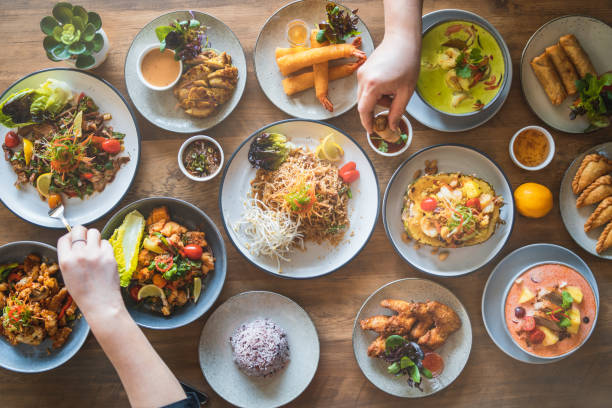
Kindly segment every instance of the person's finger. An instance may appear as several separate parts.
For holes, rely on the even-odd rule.
[[[57,245],[58,259],[59,263],[61,264],[63,260],[64,259],[69,256],[72,244],[71,239],[71,233],[68,233],[59,238]]]
[[[101,238],[100,233],[97,229],[93,228],[88,230],[87,231],[87,247],[88,249],[92,249],[99,248],[100,246],[100,240]]]
[[[399,121],[404,112],[408,102],[409,97],[408,93],[404,90],[399,90],[394,99],[389,109],[388,121],[390,127],[392,131],[397,131]]]
[[[72,248],[78,248],[85,247],[87,242],[87,229],[80,225],[79,225],[72,228],[71,233],[71,238]]]
[[[376,96],[372,91],[365,90],[358,102],[358,109],[361,121],[363,126],[368,133],[372,133],[372,128],[373,114],[376,103],[378,98]]]

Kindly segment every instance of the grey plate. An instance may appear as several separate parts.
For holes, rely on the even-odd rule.
[[[595,278],[588,266],[583,260],[571,251],[562,247],[551,244],[542,243],[525,246],[514,251],[505,257],[493,270],[486,283],[483,293],[481,308],[484,324],[488,334],[496,345],[505,353],[515,359],[526,363],[537,364],[545,364],[555,362],[565,358],[539,358],[527,353],[514,342],[506,327],[503,312],[506,294],[510,284],[520,273],[538,264],[549,263],[565,264],[582,274],[591,286],[595,296],[598,312],[599,310],[599,293]],[[593,325],[593,331],[596,323],[597,315]]]
[[[54,349],[52,345],[53,341],[46,338],[40,345],[34,346],[23,344],[12,346],[4,337],[0,335],[0,366],[11,371],[27,373],[37,373],[53,369],[63,364],[75,355],[83,345],[89,333],[89,327],[85,319],[82,317],[75,320],[72,327],[73,330],[65,344],[60,349]],[[31,241],[21,241],[7,244],[0,247],[0,264],[12,262],[22,262],[28,254],[33,253],[40,255],[43,259],[52,262],[57,262],[57,253],[55,248],[47,244]]]
[[[152,91],[140,82],[137,72],[137,64],[138,58],[142,51],[150,45],[159,43],[155,33],[155,27],[162,25],[167,25],[178,19],[183,20],[192,18],[188,11],[174,11],[158,17],[149,23],[137,34],[132,43],[126,57],[124,69],[125,80],[128,93],[134,105],[145,118],[158,127],[171,131],[181,133],[193,133],[208,129],[223,121],[234,109],[240,101],[245,88],[247,76],[247,69],[246,60],[243,49],[238,39],[228,26],[211,15],[197,11],[193,12],[195,16],[203,25],[208,27],[207,33],[211,48],[227,52],[232,58],[232,63],[238,68],[238,82],[231,99],[218,108],[214,114],[206,118],[195,118],[188,115],[180,108],[176,106],[177,102],[172,89],[165,91]]]
[[[582,162],[585,156],[589,154],[596,153],[603,155],[612,160],[612,142],[608,142],[596,146],[588,150],[579,156],[574,160],[566,171],[562,180],[559,195],[559,202],[562,219],[566,228],[576,243],[589,253],[604,259],[612,260],[612,248],[611,248],[599,255],[595,249],[599,236],[603,230],[604,226],[595,229],[588,232],[584,232],[584,224],[597,206],[596,204],[580,208],[576,208],[576,201],[577,197],[572,190],[572,181]]]
[[[572,96],[566,98],[561,105],[557,106],[552,105],[530,66],[530,60],[544,52],[546,47],[556,44],[561,36],[571,33],[575,35],[590,58],[596,70],[600,73],[606,72],[612,65],[612,55],[609,51],[609,45],[612,41],[612,27],[605,23],[593,17],[576,15],[569,15],[556,18],[544,24],[534,33],[525,46],[521,57],[520,68],[520,76],[522,92],[531,110],[543,121],[550,126],[561,131],[571,133],[583,133],[589,124],[585,117],[578,118],[572,121],[569,117],[570,108],[576,97]]]
[[[318,366],[320,352],[317,331],[307,312],[291,299],[276,293],[264,291],[250,291],[233,296],[215,310],[207,321],[200,338],[199,349],[200,366],[209,385],[223,398],[232,404],[240,407],[261,408],[277,407],[289,403],[300,395],[306,388],[314,376]],[[243,323],[251,321],[258,318],[268,318],[286,331],[290,352],[290,361],[284,369],[267,378],[251,377],[241,372],[233,361],[229,339],[233,331]]]
[[[138,307],[136,302],[132,299],[125,289],[122,289],[122,294],[129,313],[136,323],[143,327],[154,329],[174,329],[188,324],[199,318],[211,308],[222,290],[226,276],[226,267],[227,263],[225,246],[221,235],[214,223],[204,212],[194,205],[179,199],[167,197],[149,197],[134,202],[119,210],[106,224],[101,234],[104,239],[108,239],[121,224],[127,214],[136,209],[146,218],[153,208],[163,205],[167,206],[171,219],[191,230],[195,229],[205,232],[207,242],[211,249],[215,258],[215,268],[207,274],[202,283],[202,291],[197,303],[190,302],[185,306],[176,309],[172,315],[167,317]]]
[[[363,304],[356,317],[353,330],[353,346],[355,357],[362,371],[369,381],[381,390],[398,397],[415,398],[423,397],[436,393],[449,385],[459,376],[468,360],[472,343],[472,332],[470,319],[464,307],[458,298],[446,288],[432,281],[413,278],[407,278],[388,283],[375,291]],[[452,308],[457,314],[461,320],[461,328],[450,336],[443,346],[436,350],[444,360],[444,369],[441,375],[431,380],[424,380],[422,384],[423,392],[408,386],[406,378],[398,378],[387,373],[387,364],[380,359],[367,357],[367,348],[377,337],[377,333],[362,330],[359,323],[363,319],[380,314],[391,315],[391,311],[380,306],[381,300],[389,298],[410,301],[425,302],[429,300],[436,300]]]
[[[511,59],[509,50],[501,35],[488,21],[476,14],[464,10],[452,9],[433,11],[423,16],[422,23],[422,29],[423,33],[435,25],[448,21],[455,20],[470,21],[478,24],[487,29],[497,41],[504,57],[506,73],[503,85],[494,100],[477,113],[470,115],[451,115],[443,113],[433,108],[421,98],[416,89],[406,109],[411,116],[424,125],[436,130],[448,132],[456,132],[465,131],[480,126],[489,120],[500,110],[508,96],[510,89],[513,75]]]
[[[458,276],[470,273],[486,265],[502,250],[510,236],[514,225],[515,213],[512,189],[502,169],[489,157],[476,149],[458,144],[445,144],[428,147],[410,156],[393,174],[386,189],[382,205],[383,211],[382,218],[386,233],[394,248],[403,259],[414,267],[426,273],[446,277]],[[406,243],[401,239],[404,229],[401,217],[404,196],[408,186],[413,180],[415,172],[423,169],[425,160],[437,160],[439,172],[458,172],[468,175],[473,175],[486,181],[492,185],[497,195],[502,195],[505,204],[501,209],[500,216],[505,223],[498,226],[492,237],[488,240],[480,244],[461,248],[449,249],[450,254],[446,260],[440,261],[437,256],[430,253],[430,247],[425,246],[418,249],[414,249],[414,241]]]
[[[298,0],[281,7],[265,23],[258,36],[254,51],[254,62],[257,79],[267,98],[280,109],[291,116],[308,119],[323,120],[338,116],[353,108],[357,103],[357,81],[356,74],[329,83],[329,98],[334,106],[334,112],[329,112],[323,107],[315,96],[314,88],[288,97],[283,91],[282,82],[283,77],[278,68],[275,58],[275,48],[290,46],[286,38],[286,24],[292,20],[297,19],[303,20],[311,29],[317,23],[325,19],[325,6],[328,1],[320,0]],[[373,39],[361,18],[357,25],[358,30],[362,39],[362,49],[369,57],[374,49]],[[336,64],[336,60],[329,63]]]

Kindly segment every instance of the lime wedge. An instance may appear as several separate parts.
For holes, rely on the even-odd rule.
[[[195,277],[194,280],[193,296],[194,304],[199,299],[201,292],[202,286],[202,282],[200,278],[199,277]]]
[[[165,295],[162,289],[153,284],[147,284],[149,285],[144,285],[138,292],[138,299],[139,301],[147,297],[158,297],[162,299],[165,299]]]
[[[75,140],[77,140],[81,137],[82,133],[82,111],[79,111],[76,116],[73,123],[72,132],[74,136]]]
[[[42,197],[48,198],[49,194],[49,190],[52,180],[52,173],[48,172],[40,175],[36,180],[36,186],[37,190]]]

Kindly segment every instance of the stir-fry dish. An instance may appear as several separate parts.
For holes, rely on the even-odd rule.
[[[128,287],[130,296],[149,310],[169,316],[179,307],[183,306],[190,301],[197,302],[201,293],[204,277],[213,270],[215,260],[211,250],[207,243],[204,232],[189,230],[185,227],[171,220],[167,207],[162,206],[152,210],[146,221],[138,211],[134,211],[127,215],[122,224],[113,234],[110,241],[114,249],[120,275],[121,286]]]
[[[500,220],[500,209],[503,204],[503,197],[495,195],[493,188],[485,181],[472,176],[456,173],[425,175],[419,178],[408,187],[402,214],[402,219],[406,232],[414,239],[420,243],[436,247],[459,247],[479,244],[489,239],[493,234]]]
[[[62,200],[62,196],[83,198],[97,192],[103,191],[107,184],[111,183],[122,165],[130,161],[130,157],[118,155],[124,150],[123,141],[125,134],[114,131],[108,123],[112,118],[111,114],[100,112],[93,99],[83,93],[74,95],[66,83],[50,79],[36,89],[25,89],[11,96],[2,103],[0,119],[3,125],[10,127],[18,127],[17,132],[11,131],[6,134],[3,146],[5,157],[17,175],[16,187],[30,183],[36,187],[41,197],[48,200],[51,207],[55,207]]]
[[[53,341],[53,348],[59,348],[64,345],[72,331],[71,322],[78,318],[77,306],[62,283],[58,279],[59,268],[57,263],[45,263],[38,254],[29,254],[22,263],[16,262],[0,265],[0,302],[1,318],[0,333],[13,345],[20,343],[31,345],[40,345],[47,337]]]
[[[249,251],[255,255],[271,256],[288,261],[287,256],[296,245],[302,245],[304,241],[313,241],[319,244],[327,242],[335,246],[340,243],[349,227],[348,203],[353,194],[348,184],[358,179],[359,173],[354,162],[348,162],[339,169],[333,162],[340,160],[343,152],[331,136],[324,138],[322,144],[313,152],[294,146],[284,135],[276,133],[262,133],[253,140],[249,152],[249,161],[257,170],[255,177],[251,182],[250,198],[245,203],[245,211],[241,220],[233,226],[235,230],[240,230],[245,237]]]

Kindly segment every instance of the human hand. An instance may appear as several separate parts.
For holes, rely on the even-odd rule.
[[[414,41],[397,35],[386,35],[381,43],[358,71],[357,76],[359,85],[358,90],[358,109],[362,124],[368,133],[372,133],[374,110],[377,104],[385,106],[390,105],[388,118],[391,129],[395,131],[398,127],[398,123],[414,91],[418,76],[420,64],[420,37]],[[389,97],[394,97],[391,101]]]
[[[75,226],[71,232],[61,237],[58,242],[58,260],[64,281],[69,292],[85,316],[89,320],[110,316],[114,313],[124,311],[125,307],[121,297],[117,267],[112,247],[108,241],[101,239],[100,232],[95,229],[87,229],[81,226]]]

